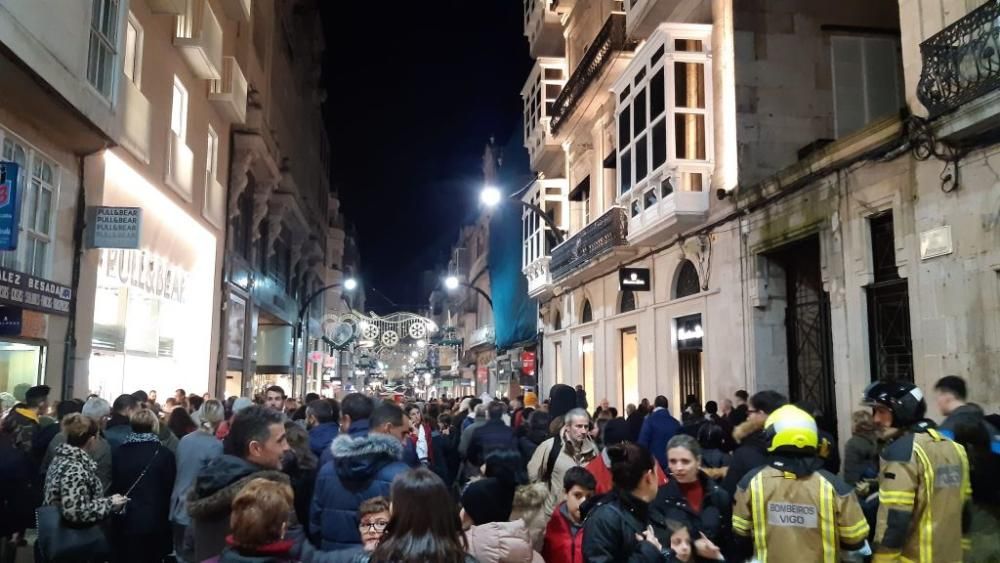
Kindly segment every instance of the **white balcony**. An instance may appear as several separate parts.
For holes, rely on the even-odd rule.
[[[528,295],[532,298],[544,298],[552,295],[552,280],[549,268],[551,259],[548,255],[535,260],[526,266],[522,271],[526,278],[528,286]]]
[[[193,187],[193,153],[184,140],[171,132],[169,136],[168,144],[167,167],[165,178],[166,184],[188,201],[192,201]]]
[[[706,219],[709,209],[709,196],[707,174],[697,173],[692,174],[682,173],[679,181],[669,177],[660,182],[650,182],[644,190],[634,190],[621,199],[629,215],[628,232],[628,240],[631,245],[644,246],[659,244],[672,238],[684,230],[702,223]]]
[[[205,199],[203,211],[203,216],[213,225],[220,229],[225,229],[226,209],[226,188],[212,175],[207,175],[205,186]]]
[[[565,47],[563,34],[559,14],[552,8],[553,0],[524,0],[524,34],[528,40],[531,56],[535,58],[562,54]]]
[[[187,0],[147,0],[147,3],[152,13],[157,14],[170,14],[179,15],[184,13],[186,8]]]
[[[220,79],[222,75],[222,62],[223,34],[222,29],[212,9],[208,0],[187,0],[186,11],[177,17],[174,41],[174,45],[179,48],[192,71],[199,79]]]
[[[473,349],[484,346],[491,346],[495,345],[495,328],[491,325],[485,325],[474,330],[470,335],[466,344],[467,349]]]
[[[568,78],[566,58],[544,57],[537,60],[521,92],[523,104],[524,145],[528,150],[532,169],[548,176],[561,176],[563,172],[563,151],[560,144],[551,133],[550,124],[550,116],[553,104],[561,92]]]
[[[227,17],[233,20],[241,22],[251,20],[251,0],[223,0],[223,9]]]
[[[248,83],[235,57],[228,56],[223,58],[222,75],[220,79],[210,81],[209,99],[224,116],[233,123],[244,124],[246,120],[247,109]]]
[[[148,164],[150,160],[151,120],[151,106],[146,98],[139,89],[131,80],[122,79],[121,98],[119,102],[119,114],[122,120],[121,125],[121,139],[120,144],[136,157],[140,161]]]
[[[623,0],[626,13],[626,32],[629,37],[638,38],[647,38],[662,22],[683,23],[708,23],[712,22],[711,6],[712,2],[708,0]]]

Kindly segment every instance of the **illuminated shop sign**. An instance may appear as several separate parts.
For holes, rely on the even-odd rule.
[[[189,273],[166,259],[151,252],[144,250],[101,249],[99,272],[103,278],[117,284],[141,290],[150,295],[180,303],[185,301],[185,290]]]
[[[676,319],[677,334],[676,338],[677,342],[677,346],[679,350],[698,350],[702,349],[704,333],[701,320],[701,315],[693,315]]]

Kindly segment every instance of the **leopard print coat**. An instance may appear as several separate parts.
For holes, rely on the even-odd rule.
[[[110,498],[103,496],[103,487],[97,475],[97,464],[83,449],[64,443],[57,448],[54,458],[46,474],[44,493],[44,504],[60,506],[62,516],[69,522],[77,524],[93,524],[106,519],[112,512],[112,503]]]

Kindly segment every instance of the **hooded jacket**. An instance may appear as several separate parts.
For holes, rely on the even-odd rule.
[[[309,443],[310,449],[318,459],[322,458],[324,454],[329,448],[331,443],[339,434],[339,423],[335,422],[328,422],[320,424],[309,430]]]
[[[532,550],[525,524],[521,519],[510,522],[494,522],[477,526],[473,526],[465,532],[469,547],[467,551],[481,563],[542,563],[541,556]]]
[[[213,460],[202,469],[188,495],[188,513],[192,522],[190,529],[194,535],[195,561],[201,561],[219,555],[225,547],[225,539],[230,532],[230,518],[232,502],[238,493],[255,477],[288,484],[288,476],[279,471],[263,468],[241,458],[227,454]]]
[[[763,423],[749,419],[735,427],[733,434],[734,439],[741,444],[732,454],[732,458],[721,487],[733,498],[739,483],[747,473],[756,468],[766,464],[768,457],[768,441],[764,434]]]
[[[318,475],[312,500],[309,527],[310,538],[325,551],[348,548],[362,544],[358,528],[359,520],[357,510],[363,501],[378,496],[388,496],[393,479],[410,468],[402,462],[403,446],[399,440],[390,435],[371,433],[364,437],[338,436],[331,445],[332,463],[324,465]]]

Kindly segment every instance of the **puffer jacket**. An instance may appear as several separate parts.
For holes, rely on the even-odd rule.
[[[317,478],[310,511],[309,534],[311,539],[325,551],[349,548],[362,543],[358,529],[358,508],[363,501],[378,496],[388,496],[393,479],[410,468],[402,461],[403,446],[398,439],[390,435],[371,433],[366,436],[354,438],[348,435],[339,435],[331,445],[333,462],[323,466]]]
[[[712,541],[721,547],[730,534],[732,508],[731,497],[703,472],[699,472],[698,478],[703,492],[700,510],[696,510],[689,503],[678,483],[671,475],[667,483],[660,487],[656,498],[650,506],[650,518],[655,534],[662,545],[669,545],[671,532],[667,528],[667,521],[674,521],[686,524],[689,528],[702,533]]]
[[[541,556],[532,549],[525,524],[521,519],[510,522],[495,522],[469,528],[465,533],[468,543],[469,554],[476,558],[480,563],[542,563]]]
[[[286,484],[290,483],[288,476],[279,471],[261,467],[238,457],[227,454],[211,461],[199,474],[188,495],[188,513],[192,522],[188,532],[193,534],[196,561],[202,561],[221,554],[226,545],[224,540],[230,532],[230,519],[232,502],[236,496],[252,479],[261,478]]]
[[[557,506],[546,527],[542,556],[546,563],[584,563],[582,548],[583,534],[583,523],[577,524],[570,520],[566,503],[562,502]]]
[[[57,447],[55,456],[47,472],[44,489],[44,504],[60,506],[61,516],[70,523],[84,525],[104,521],[112,512],[111,498],[103,496],[103,487],[97,475],[97,464],[83,449],[66,444]]]
[[[540,551],[543,544],[545,529],[549,515],[542,510],[548,495],[548,487],[543,483],[530,483],[516,488],[510,518],[511,522],[519,519],[525,522],[532,548],[536,551]]]
[[[732,498],[740,481],[750,471],[767,463],[768,455],[767,448],[769,444],[763,430],[763,422],[758,422],[748,419],[734,428],[733,438],[741,445],[733,452],[731,461],[721,486]]]
[[[648,504],[626,492],[617,489],[599,498],[592,504],[585,502],[582,508],[585,512],[584,519],[583,557],[587,563],[659,563],[663,557],[653,544],[636,538],[650,525]]]

